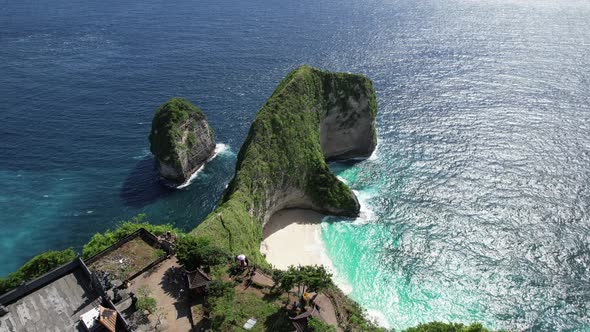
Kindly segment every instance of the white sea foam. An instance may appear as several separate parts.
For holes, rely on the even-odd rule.
[[[378,310],[372,309],[367,309],[366,312],[366,318],[375,323],[379,326],[387,329],[391,327],[390,326],[389,322],[386,317],[386,315],[382,312]]]
[[[217,143],[213,155],[202,165],[194,172],[191,175],[187,181],[180,185],[175,188],[178,189],[182,189],[188,187],[196,178],[200,172],[204,169],[205,165],[219,155],[227,151],[229,151],[229,146],[225,144],[221,143]]]
[[[363,190],[352,190],[356,196],[359,202],[360,206],[360,212],[358,217],[354,219],[353,224],[359,225],[366,224],[370,222],[375,221],[377,218],[374,212],[370,207],[369,201],[376,195],[375,191],[371,189],[367,189]],[[348,180],[340,176],[337,176],[337,178],[349,186],[350,184]]]
[[[375,147],[375,149],[371,155],[368,159],[368,160],[373,161],[378,159],[378,155],[379,145],[380,145],[378,140],[377,143]]]
[[[186,181],[182,184],[176,187],[176,189],[183,189],[189,186],[203,169],[204,169],[205,164],[203,164],[194,172],[191,175],[187,181]]]
[[[150,150],[146,148],[145,147],[142,151],[142,154],[134,157],[132,158],[138,160],[141,159],[142,159],[150,155]]]
[[[354,194],[356,195],[360,205],[360,212],[358,217],[354,219],[353,224],[362,225],[376,220],[377,218],[374,212],[370,207],[369,200],[376,195],[371,191],[364,191],[366,190],[361,191],[353,190]]]

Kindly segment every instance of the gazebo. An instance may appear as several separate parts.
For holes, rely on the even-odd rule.
[[[206,294],[206,289],[211,280],[211,279],[205,272],[198,268],[193,271],[187,272],[188,288],[195,291],[200,294]]]

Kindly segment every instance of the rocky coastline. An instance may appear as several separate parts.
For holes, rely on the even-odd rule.
[[[353,192],[331,172],[326,161],[369,157],[376,147],[376,137],[375,122],[377,107],[375,92],[371,81],[362,75],[329,72],[308,66],[301,66],[286,76],[257,114],[239,154],[235,174],[217,208],[194,230],[195,234],[204,235],[217,239],[221,245],[232,251],[238,250],[247,253],[259,263],[266,264],[259,250],[263,235],[263,228],[273,214],[283,209],[294,208],[310,209],[323,214],[355,217],[359,213],[360,205]]]

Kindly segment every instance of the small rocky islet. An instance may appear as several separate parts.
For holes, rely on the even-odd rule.
[[[155,113],[149,138],[151,152],[154,156],[160,175],[165,179],[174,184],[181,184],[186,182],[190,177],[197,170],[213,156],[215,148],[214,132],[208,124],[206,116],[201,110],[186,99],[176,97],[170,99],[158,108]]]

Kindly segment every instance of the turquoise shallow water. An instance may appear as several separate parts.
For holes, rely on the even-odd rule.
[[[405,165],[400,168],[401,156],[381,146],[370,160],[353,165],[334,164],[332,169],[354,189],[361,202],[361,215],[354,220],[330,217],[323,222],[322,233],[328,254],[336,269],[337,283],[368,310],[369,316],[382,325],[400,329],[433,320],[445,321],[480,322],[491,328],[539,331],[589,331],[590,327],[586,310],[587,248],[587,231],[583,222],[586,213],[581,211],[582,219],[550,221],[551,207],[536,206],[536,210],[524,212],[527,221],[520,225],[522,219],[521,204],[516,204],[513,212],[509,207],[512,200],[522,201],[522,197],[502,194],[497,199],[503,202],[489,208],[489,198],[482,198],[482,187],[461,186],[462,199],[457,199],[458,192],[447,193],[448,187],[419,176],[390,178],[386,175],[394,172],[432,172],[429,168],[418,170]],[[537,217],[543,225],[531,225]],[[443,183],[452,181],[452,176]],[[499,181],[491,176],[490,181]]]
[[[585,0],[366,0],[320,1],[146,0],[141,2],[50,0],[0,1],[0,275],[5,275],[33,256],[47,249],[79,248],[97,231],[102,231],[137,213],[146,213],[153,223],[170,222],[186,230],[193,228],[212,210],[233,173],[236,155],[256,112],[288,71],[305,63],[331,70],[363,73],[374,81],[379,101],[378,129],[379,147],[375,159],[332,167],[357,191],[365,207],[358,221],[334,219],[323,227],[323,238],[340,278],[353,289],[351,295],[391,327],[401,328],[431,320],[481,321],[490,327],[532,331],[586,331],[590,324],[590,169],[590,3]],[[146,138],[154,109],[172,95],[186,97],[205,110],[220,142],[229,148],[209,164],[190,187],[172,192],[158,183]]]

